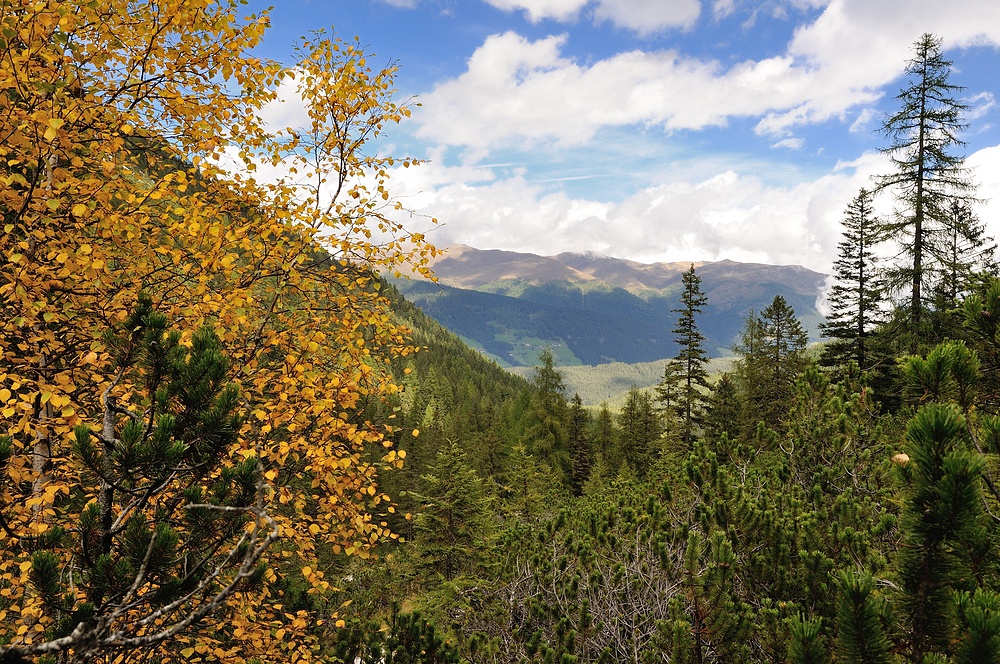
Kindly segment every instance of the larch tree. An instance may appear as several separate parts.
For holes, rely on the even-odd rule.
[[[701,281],[695,271],[694,264],[682,275],[683,285],[680,308],[672,310],[679,314],[673,333],[680,349],[675,359],[681,364],[681,384],[679,409],[684,421],[683,438],[686,445],[690,446],[695,430],[699,426],[704,407],[705,393],[708,389],[707,359],[703,344],[706,338],[699,332],[696,317],[707,303],[707,299],[700,287]]]
[[[266,14],[241,18],[237,0],[83,1],[13,0],[0,8],[0,217],[0,413],[4,439],[0,542],[0,656],[52,654],[71,662],[113,652],[117,662],[158,657],[165,662],[201,657],[305,661],[317,657],[319,633],[338,618],[279,610],[281,576],[295,576],[320,596],[331,587],[318,560],[338,555],[368,556],[373,543],[390,536],[381,514],[391,506],[378,484],[378,471],[402,463],[387,437],[392,429],[371,419],[372,405],[396,390],[382,359],[410,351],[403,329],[394,324],[373,270],[423,264],[431,248],[396,222],[387,183],[392,166],[414,164],[373,152],[370,142],[410,112],[392,100],[394,67],[371,70],[359,45],[318,36],[301,45],[298,62],[288,68],[250,56],[269,23]],[[170,437],[163,477],[124,477],[101,469],[134,447],[151,444],[159,423],[201,412],[150,386],[174,384],[123,358],[114,340],[149,316],[134,318],[141,292],[177,335],[176,362],[207,343],[200,330],[212,327],[226,371],[213,382],[227,395],[217,410],[227,431],[210,464],[192,460],[197,440]],[[203,588],[156,597],[169,574],[141,562],[168,550],[193,554],[200,536],[190,520],[159,521],[169,514],[197,514],[201,506],[251,533],[260,545],[279,538],[280,553],[235,544],[207,551],[200,564],[213,572]],[[282,82],[296,90],[309,116],[305,127],[271,130],[260,117]],[[118,589],[96,604],[87,593],[97,566],[111,564]],[[244,498],[226,505],[214,492],[228,480],[243,481]],[[67,583],[56,607],[44,580],[54,574]],[[260,565],[261,585],[251,592],[239,580]],[[84,532],[80,509],[96,511],[93,530]],[[80,558],[83,542],[112,553]],[[255,174],[259,164],[280,167],[273,178]],[[242,590],[219,599],[216,590],[233,584]],[[78,615],[59,610],[93,605]]]
[[[914,43],[914,56],[907,64],[908,85],[896,96],[900,109],[883,119],[882,132],[891,143],[883,150],[890,158],[895,170],[876,179],[878,190],[890,189],[895,193],[899,206],[896,216],[882,225],[885,235],[899,241],[900,264],[892,273],[892,287],[910,291],[907,305],[909,324],[915,333],[920,334],[923,314],[930,295],[929,287],[949,240],[949,209],[953,202],[966,203],[972,200],[974,189],[962,157],[954,153],[964,145],[960,135],[967,128],[962,115],[967,107],[956,97],[963,89],[949,81],[952,63],[941,54],[942,39],[925,33]],[[964,237],[969,228],[953,226]]]
[[[844,228],[842,241],[838,244],[838,256],[833,266],[835,282],[828,295],[830,312],[821,328],[825,336],[833,340],[824,350],[824,361],[831,364],[842,365],[851,360],[855,361],[863,371],[872,369],[873,355],[868,340],[878,325],[884,323],[883,306],[885,296],[875,247],[879,244],[878,221],[872,210],[873,195],[869,190],[862,189],[846,209],[842,223]]]

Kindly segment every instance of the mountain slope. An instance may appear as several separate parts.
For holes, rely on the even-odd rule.
[[[463,246],[452,248],[432,265],[439,283],[404,281],[396,284],[405,297],[471,344],[506,365],[532,365],[542,347],[550,346],[561,365],[646,362],[665,358],[677,353],[671,330],[676,321],[682,275],[690,263],[644,264],[592,254],[562,254],[550,257],[494,250],[482,251]],[[725,356],[742,328],[748,311],[764,309],[776,295],[783,295],[812,332],[822,318],[814,306],[826,276],[798,266],[778,266],[721,262],[694,264],[709,302],[698,321],[710,356]]]

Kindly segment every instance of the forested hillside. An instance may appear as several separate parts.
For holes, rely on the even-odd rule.
[[[668,323],[655,331],[674,348],[654,390],[630,389],[621,407],[588,409],[567,390],[555,349],[542,348],[529,381],[509,374],[409,303],[380,275],[425,269],[438,252],[399,223],[389,189],[389,166],[417,162],[382,155],[367,144],[410,113],[391,99],[394,68],[371,69],[359,44],[313,35],[288,69],[248,56],[266,28],[266,17],[239,17],[236,3],[106,1],[0,4],[0,216],[0,663],[130,662],[545,663],[733,662],[974,664],[1000,661],[1000,279],[961,153],[962,110],[938,39],[928,33],[915,43],[897,113],[884,119],[888,170],[845,206],[821,358],[806,354],[809,334],[792,298],[775,293],[739,318],[732,366],[711,380],[704,322],[720,289],[706,287],[710,265],[689,265],[676,273]],[[261,109],[293,78],[306,111],[303,130],[269,128]],[[576,297],[573,292],[523,288],[536,299]],[[893,217],[874,214],[876,196],[892,197]],[[594,259],[565,257],[580,272]],[[221,168],[224,154],[241,165]]]
[[[943,188],[930,172],[956,174],[962,163],[944,140],[946,160],[910,169],[923,150],[919,133],[901,130],[888,150],[898,165],[878,195],[896,195],[903,212],[891,219],[874,216],[868,190],[845,204],[843,235],[825,331],[830,339],[818,362],[805,352],[809,337],[793,306],[781,295],[741,321],[733,365],[711,384],[700,321],[709,302],[696,267],[683,272],[670,334],[678,349],[654,391],[631,390],[621,409],[584,410],[579,399],[566,392],[554,351],[542,350],[529,389],[515,389],[506,404],[487,398],[493,412],[486,429],[462,428],[459,403],[428,417],[429,407],[401,409],[405,431],[420,427],[419,438],[400,441],[408,450],[426,445],[403,500],[412,516],[405,541],[390,545],[381,564],[344,569],[357,627],[340,642],[341,651],[373,663],[389,645],[422,661],[521,662],[1000,662],[1000,570],[997,551],[1000,499],[995,476],[1000,448],[1000,386],[998,382],[1000,286],[990,242],[962,204],[968,194],[954,178]],[[942,94],[945,69],[935,38],[927,34],[916,45],[906,95]],[[942,141],[949,135],[948,114],[923,116],[914,103],[900,121]],[[920,209],[927,199],[912,196],[915,187],[952,203]],[[886,248],[900,248],[902,259],[893,264],[881,263]],[[408,651],[399,630],[415,634],[414,623],[422,626]],[[419,372],[410,373],[410,389],[420,384]]]
[[[691,264],[642,264],[604,256],[572,254],[547,257],[512,252],[456,247],[444,250],[432,263],[438,282],[396,281],[398,288],[429,315],[505,366],[535,366],[539,350],[549,347],[562,366],[649,362],[673,356],[678,349],[671,332],[682,284],[682,274]],[[817,339],[821,316],[816,309],[826,276],[800,267],[759,265],[721,261],[697,265],[708,302],[699,322],[711,357],[729,356],[745,316],[752,311],[762,311],[776,294],[784,297],[797,311],[808,331]]]

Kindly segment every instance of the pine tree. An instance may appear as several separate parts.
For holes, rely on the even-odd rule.
[[[705,393],[708,389],[707,373],[706,366],[708,361],[703,345],[705,338],[698,329],[696,316],[708,302],[700,287],[701,282],[695,271],[694,264],[683,276],[683,290],[681,296],[681,307],[672,311],[679,314],[678,320],[673,332],[680,349],[676,359],[681,364],[681,388],[679,410],[683,418],[683,438],[685,445],[690,446],[696,428],[700,426],[704,407]]]
[[[788,656],[790,664],[826,664],[829,660],[821,635],[822,623],[820,619],[808,619],[801,615],[792,617],[789,626],[791,637]]]
[[[940,258],[941,262],[940,277],[937,290],[942,296],[944,306],[952,310],[960,305],[962,297],[968,293],[976,275],[982,272],[995,274],[997,269],[995,258],[996,242],[986,234],[985,224],[974,215],[968,203],[955,200],[948,207],[946,221],[946,238]]]
[[[228,599],[260,582],[266,569],[258,566],[279,529],[263,502],[264,484],[257,458],[251,454],[235,466],[224,467],[226,453],[241,434],[240,391],[229,379],[230,363],[222,353],[220,338],[208,327],[195,332],[188,347],[181,343],[181,332],[167,329],[168,318],[155,310],[150,298],[142,293],[131,315],[104,335],[115,367],[101,398],[100,430],[82,424],[76,428],[71,457],[83,470],[79,495],[95,499],[68,501],[61,509],[75,511],[71,528],[56,524],[40,534],[23,532],[10,548],[31,554],[29,586],[41,603],[42,616],[52,619],[48,645],[34,651],[56,653],[61,643],[69,642],[75,648],[65,661],[87,661],[104,652],[154,647],[214,613],[223,611]],[[13,449],[10,437],[0,437],[0,478],[6,481]],[[131,397],[118,401],[114,387],[130,386]],[[151,625],[135,634],[130,619]],[[11,532],[7,520],[0,516],[5,531]],[[0,661],[9,655],[0,648]]]
[[[947,653],[956,635],[953,621],[952,591],[969,589],[974,583],[963,548],[973,531],[981,526],[978,522],[981,509],[979,478],[985,468],[983,459],[969,450],[965,441],[966,423],[959,410],[950,404],[931,404],[921,409],[909,424],[907,432],[908,452],[914,467],[912,488],[903,513],[902,525],[904,545],[900,550],[899,584],[902,592],[901,601],[910,632],[909,647],[912,661],[922,661],[924,656],[933,652]]]
[[[599,465],[610,475],[614,474],[617,470],[621,460],[616,454],[615,443],[618,434],[616,430],[615,419],[607,403],[603,401],[593,420],[591,433],[592,447],[596,454]]]
[[[751,309],[745,319],[739,342],[732,347],[733,353],[740,358],[735,362],[731,373],[736,390],[739,414],[738,419],[731,424],[736,433],[747,439],[752,436],[770,400],[770,394],[767,386],[769,370],[768,358],[764,350],[764,334],[763,325],[757,313]]]
[[[885,625],[887,609],[884,599],[875,594],[875,582],[870,574],[847,571],[839,575],[840,589],[841,593],[838,605],[837,626],[838,635],[837,642],[838,661],[860,664],[890,664],[892,644],[886,634]]]
[[[883,151],[891,158],[895,171],[877,178],[878,189],[894,189],[901,208],[896,218],[882,225],[886,236],[899,239],[902,262],[892,273],[892,287],[909,288],[908,316],[910,329],[919,336],[924,336],[922,316],[930,295],[929,286],[948,243],[949,211],[952,202],[966,203],[970,201],[974,186],[968,177],[963,158],[954,154],[953,149],[965,145],[959,136],[966,126],[962,118],[966,106],[955,97],[963,89],[949,82],[952,63],[941,55],[941,39],[925,33],[914,45],[914,55],[905,68],[910,83],[896,97],[900,104],[899,110],[885,118],[881,131],[891,142]],[[955,225],[953,229],[965,238],[971,233],[969,227]]]
[[[963,317],[959,309],[962,299],[973,291],[977,282],[983,275],[996,273],[995,253],[996,245],[986,234],[984,224],[975,216],[967,203],[952,201],[946,216],[946,226],[942,233],[944,240],[940,251],[936,257],[939,263],[937,278],[933,285],[931,330],[933,339],[939,341],[964,337]]]
[[[665,440],[665,448],[670,446],[674,441],[683,441],[684,417],[684,384],[684,366],[679,359],[672,359],[665,365],[663,375],[659,383],[654,387],[656,408],[661,424]]]
[[[707,440],[714,444],[718,442],[723,435],[733,436],[739,432],[740,407],[737,386],[731,373],[724,373],[715,383],[709,398],[704,425]]]
[[[789,386],[794,382],[794,378],[806,367],[804,352],[808,342],[808,337],[793,309],[782,296],[776,295],[772,302],[760,315],[762,330],[763,354],[771,360],[771,368],[775,383],[783,386]]]
[[[868,340],[874,328],[884,322],[881,307],[885,295],[879,279],[878,259],[873,249],[879,243],[878,220],[873,217],[871,192],[863,188],[847,207],[842,223],[844,227],[843,239],[838,246],[838,257],[834,264],[835,283],[828,296],[831,311],[825,323],[820,326],[825,336],[834,340],[824,348],[824,363],[843,366],[848,360],[854,360],[863,371],[870,371],[875,361]]]

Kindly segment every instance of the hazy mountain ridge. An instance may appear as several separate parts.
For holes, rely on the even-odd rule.
[[[692,262],[646,264],[589,253],[566,253],[550,256],[458,246],[449,249],[431,265],[439,283],[410,281],[396,284],[404,295],[431,316],[505,365],[531,365],[541,347],[550,346],[562,365],[648,362],[672,356],[676,351],[671,330],[675,323],[682,276]],[[727,261],[694,264],[709,302],[699,319],[699,326],[706,339],[705,349],[713,356],[727,355],[750,309],[761,310],[778,294],[785,297],[814,336],[821,317],[815,305],[827,276],[802,267],[739,263]]]

